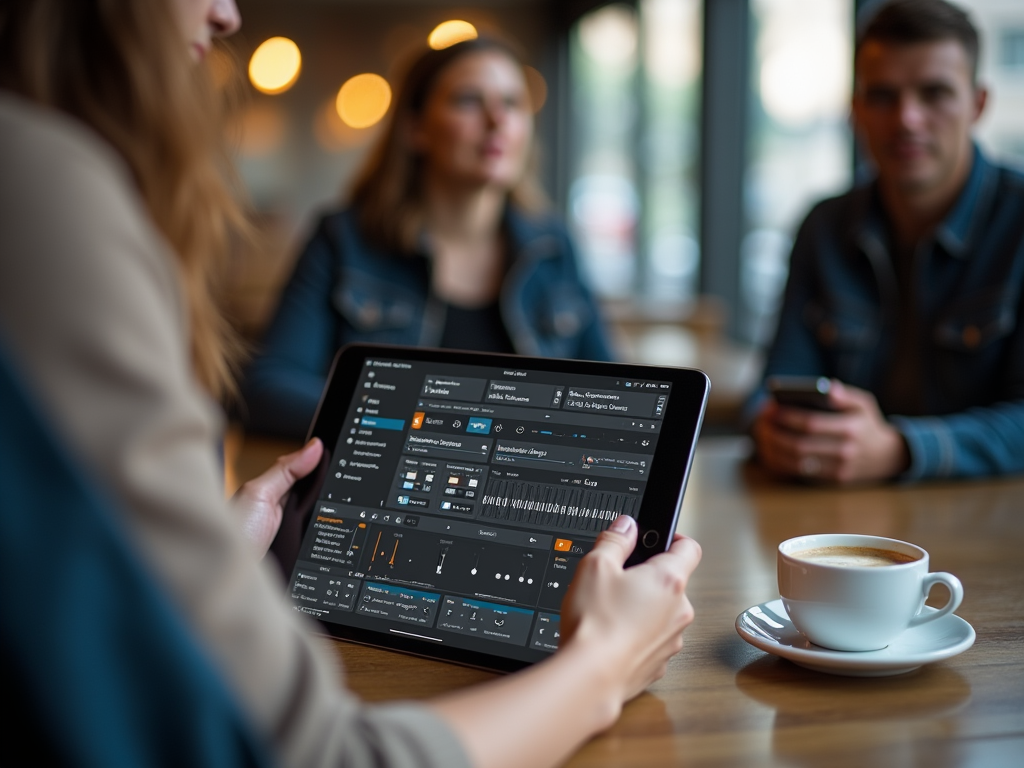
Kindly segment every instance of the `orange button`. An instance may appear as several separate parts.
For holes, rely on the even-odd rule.
[[[420,429],[422,425],[425,416],[425,412],[414,412],[413,417],[411,425],[412,429]]]
[[[572,545],[572,541],[565,539],[556,539],[554,549],[558,551],[569,551]]]

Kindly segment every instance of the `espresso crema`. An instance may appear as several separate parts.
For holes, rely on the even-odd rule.
[[[916,561],[916,557],[892,550],[864,547],[842,546],[824,546],[791,553],[791,557],[818,564],[845,567],[879,567],[904,564]]]

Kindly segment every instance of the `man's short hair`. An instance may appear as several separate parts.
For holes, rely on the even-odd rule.
[[[961,44],[967,55],[972,82],[976,82],[980,47],[979,33],[966,12],[944,0],[891,0],[868,6],[866,22],[860,26],[857,36],[855,51],[855,60],[866,42],[871,41],[902,45],[953,40]]]

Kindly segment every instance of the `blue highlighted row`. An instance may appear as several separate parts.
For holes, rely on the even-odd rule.
[[[387,430],[400,431],[404,430],[405,421],[401,419],[382,418],[376,417],[363,416],[360,422],[361,426]]]
[[[484,609],[497,611],[501,612],[516,613],[527,615],[533,615],[532,611],[504,604],[497,604],[460,597],[459,599],[466,605],[478,609]]]

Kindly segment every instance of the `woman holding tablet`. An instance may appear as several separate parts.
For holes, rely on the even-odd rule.
[[[580,277],[572,245],[564,226],[547,210],[530,162],[534,153],[532,104],[523,65],[511,48],[493,39],[476,38],[439,50],[427,50],[412,65],[398,89],[391,121],[355,185],[347,208],[324,217],[301,255],[264,340],[262,352],[249,369],[244,388],[251,430],[302,439],[310,425],[336,349],[350,342],[402,344],[561,358],[611,360],[596,303]]]
[[[215,36],[231,33],[240,23],[233,0],[7,0],[0,16],[0,342],[52,424],[84,469],[118,500],[124,528],[247,713],[284,765],[554,766],[591,735],[613,723],[623,703],[661,675],[693,616],[684,588],[701,554],[695,541],[679,538],[668,552],[627,571],[621,567],[637,536],[631,520],[621,518],[583,561],[563,611],[563,647],[547,661],[511,676],[421,705],[365,706],[337,684],[335,666],[321,654],[305,620],[287,604],[282,586],[260,564],[252,549],[265,549],[277,526],[282,495],[318,462],[323,447],[315,441],[247,486],[233,507],[224,502],[217,449],[222,424],[213,397],[229,388],[233,344],[214,303],[211,277],[230,230],[242,222],[223,178],[214,95],[200,63]],[[4,514],[37,514],[39,510],[5,509]]]

